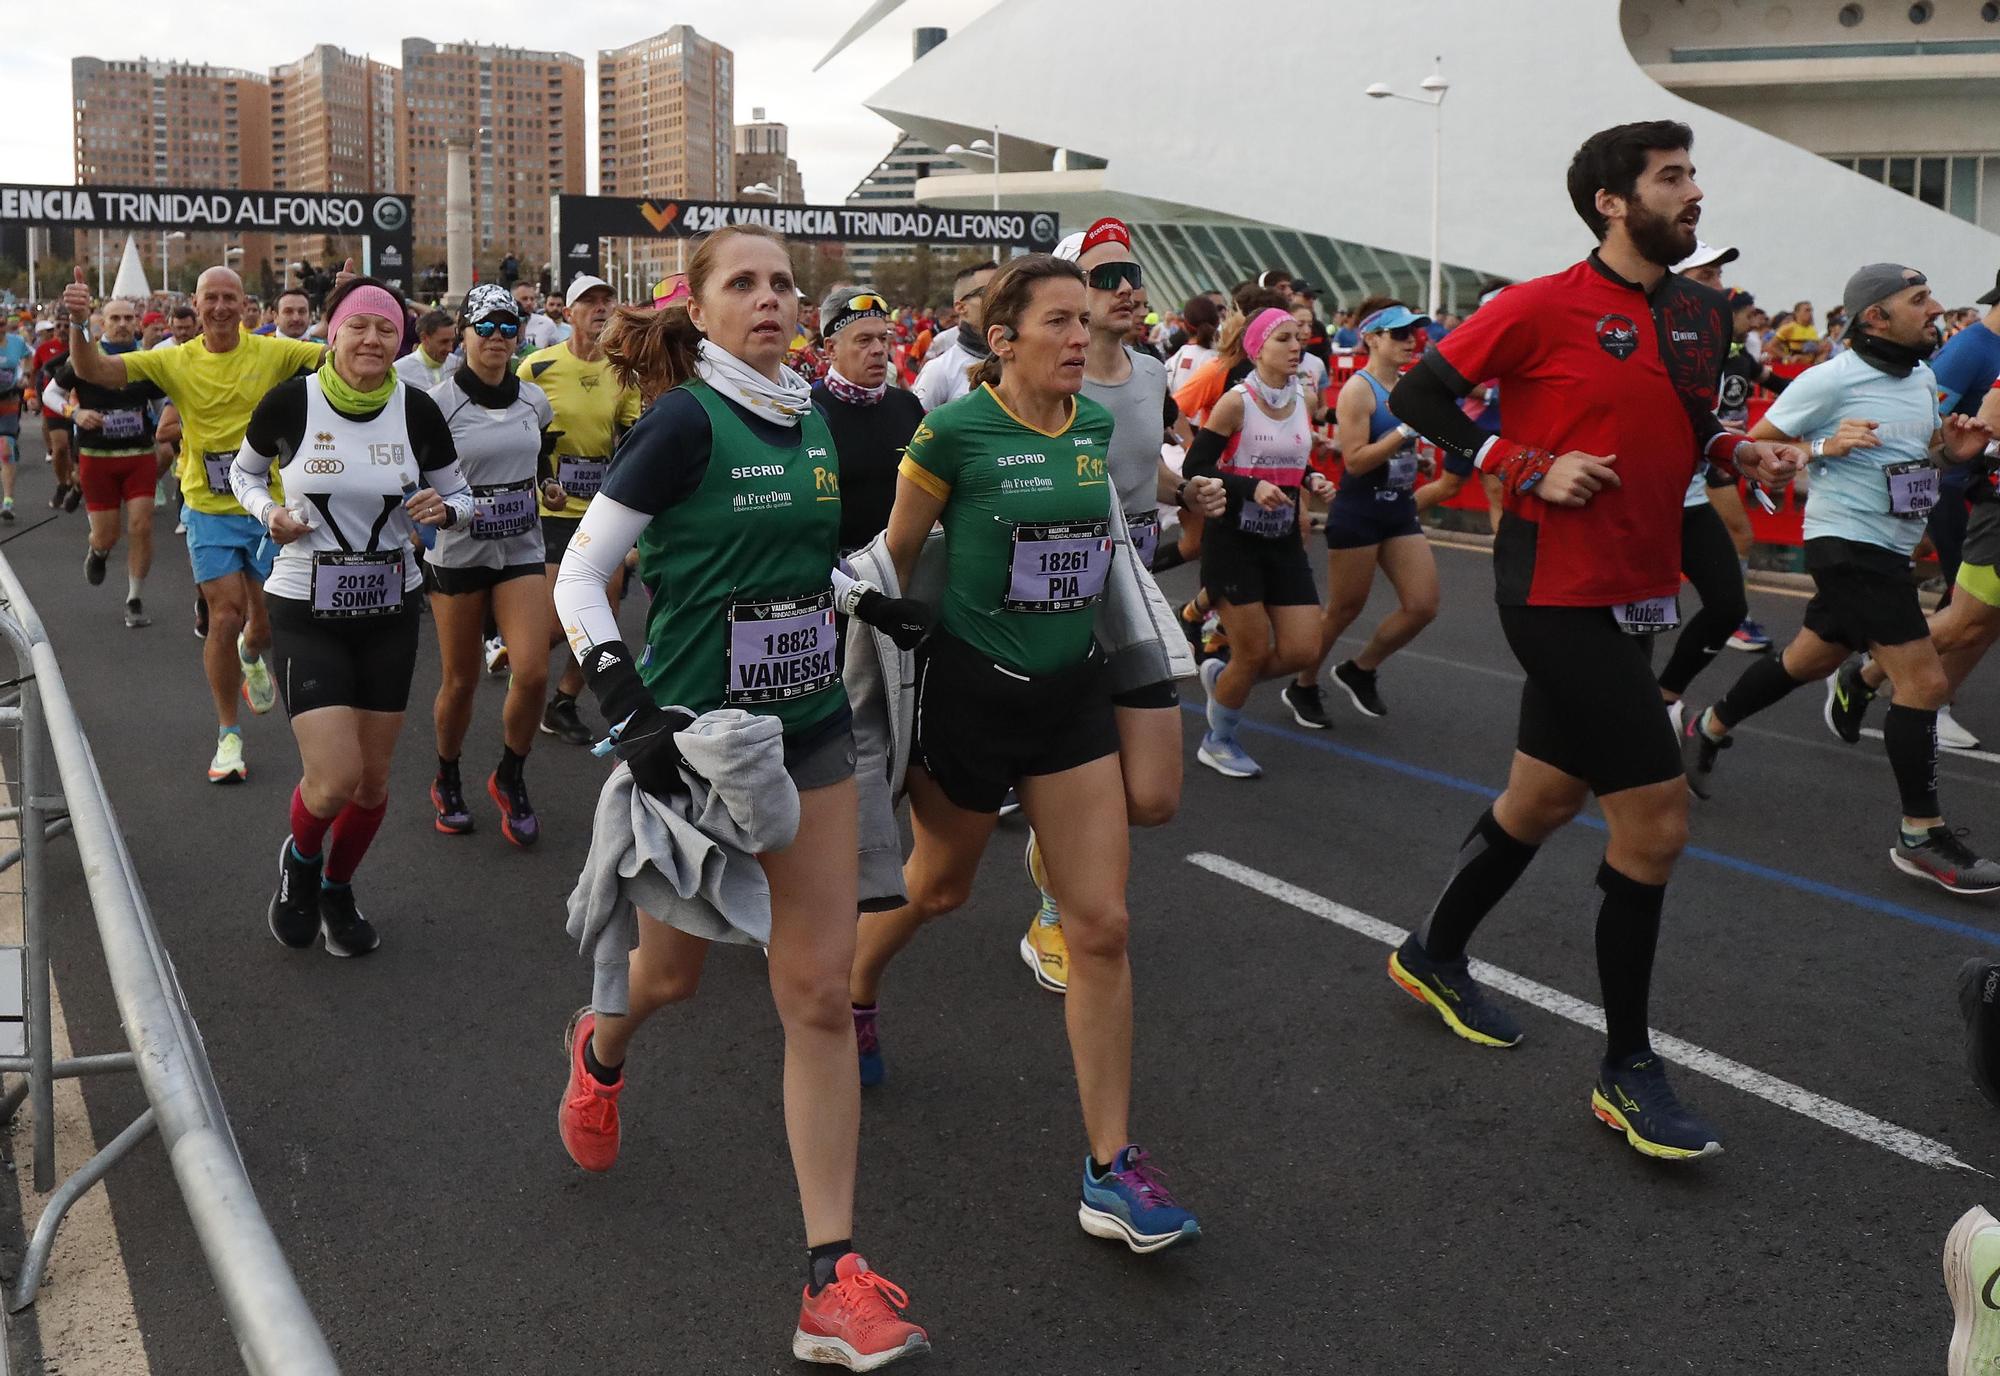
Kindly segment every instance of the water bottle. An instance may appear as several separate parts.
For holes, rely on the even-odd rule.
[[[418,538],[427,551],[433,551],[435,547],[436,528],[412,520]],[[405,503],[419,490],[418,483],[406,473],[402,477],[402,491]]]

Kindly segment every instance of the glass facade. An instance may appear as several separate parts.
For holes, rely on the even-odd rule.
[[[1373,294],[1391,295],[1422,310],[1428,291],[1429,260],[1317,235],[1250,223],[1189,224],[1133,222],[1134,250],[1147,269],[1150,305],[1159,310],[1175,309],[1198,292],[1227,288],[1277,266],[1319,287],[1323,314],[1334,306],[1351,307]],[[1485,275],[1446,262],[1440,277],[1444,308],[1462,313],[1472,308]]]
[[[1830,155],[1828,160],[1959,218],[1992,229],[2000,230],[2000,217],[1991,209],[2000,196],[2000,155],[1911,154],[1870,156]]]

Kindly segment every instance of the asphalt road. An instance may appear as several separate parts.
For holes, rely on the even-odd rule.
[[[1192,715],[1180,820],[1135,838],[1131,902],[1139,1010],[1135,1130],[1204,1222],[1202,1246],[1142,1260],[1080,1233],[1073,1219],[1082,1144],[1058,1001],[1035,988],[1014,947],[1033,906],[1012,825],[991,849],[970,907],[928,931],[893,970],[883,1005],[890,1082],[867,1096],[859,1240],[933,1332],[929,1372],[1938,1372],[1950,1326],[1937,1260],[1952,1219],[1994,1193],[1987,1175],[1923,1162],[1928,1142],[1983,1173],[2000,1169],[1993,1115],[1964,1077],[1951,978],[1964,955],[2000,948],[2000,907],[1919,888],[1888,865],[1896,800],[1879,742],[1844,748],[1820,725],[1818,694],[1802,692],[1740,736],[1671,890],[1654,1000],[1655,1026],[1772,1079],[1677,1077],[1684,1093],[1724,1130],[1728,1153],[1689,1169],[1644,1161],[1587,1111],[1598,1035],[1531,1007],[1521,1048],[1489,1052],[1457,1040],[1391,985],[1365,917],[1403,928],[1421,921],[1467,825],[1505,778],[1519,681],[1492,617],[1487,557],[1443,549],[1444,614],[1382,677],[1393,715],[1369,722],[1338,703],[1334,732],[1298,731],[1266,687],[1245,726],[1266,778],[1230,782],[1195,764]],[[215,1066],[252,1179],[348,1373],[784,1372],[803,1247],[779,1113],[779,1036],[756,952],[718,952],[700,997],[647,1027],[631,1058],[623,1159],[610,1176],[587,1179],[565,1159],[551,1121],[564,1074],[558,1034],[590,982],[562,927],[601,765],[543,736],[529,771],[547,840],[529,855],[506,846],[482,797],[476,835],[440,837],[425,813],[436,662],[428,629],[388,820],[357,886],[385,944],[365,961],[286,951],[261,918],[297,761],[281,712],[247,724],[248,786],[213,789],[202,777],[214,730],[188,620],[188,565],[164,518],[146,631],[120,627],[119,580],[84,586],[82,515],[0,534],[48,624]],[[234,1352],[163,1156],[153,1144],[117,1170],[109,1186],[155,1371],[235,1371]],[[1591,935],[1603,834],[1584,821],[1551,841],[1473,952],[1556,995],[1596,1003]],[[78,1051],[111,1049],[117,1027],[72,853],[57,845],[58,973]],[[1942,768],[1946,812],[2000,847],[2000,761],[1954,757]],[[100,1139],[127,1122],[139,1098],[130,1080],[91,1080],[87,1089]],[[2000,688],[1990,670],[1971,684],[1958,715],[2000,746]],[[466,771],[496,750],[501,681],[483,687]],[[1797,626],[1801,600],[1756,593],[1755,609],[1780,636]],[[25,467],[23,525],[45,514],[46,471]],[[1705,703],[1747,662],[1731,653],[1695,687]]]

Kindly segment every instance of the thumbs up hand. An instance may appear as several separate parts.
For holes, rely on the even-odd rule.
[[[84,271],[80,266],[73,269],[73,281],[65,285],[61,298],[61,304],[69,313],[72,320],[80,322],[88,316],[92,303],[91,291],[85,281]]]
[[[337,290],[357,276],[354,259],[350,257],[345,260],[342,269],[334,275],[332,290]]]

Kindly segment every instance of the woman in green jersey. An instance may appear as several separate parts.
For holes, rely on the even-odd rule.
[[[769,980],[785,1036],[784,1094],[787,1130],[805,1221],[809,1276],[793,1340],[797,1358],[867,1370],[928,1347],[926,1333],[895,1314],[908,1297],[869,1268],[851,1244],[860,1107],[846,979],[854,947],[858,854],[853,716],[836,668],[833,578],[839,536],[838,455],[806,382],[782,365],[796,326],[798,296],[783,240],[747,226],[710,235],[690,260],[688,307],[627,331],[613,367],[658,397],[619,446],[603,484],[564,555],[554,591],[559,616],[638,788],[663,799],[686,791],[675,733],[700,715],[730,706],[782,722],[784,766],[798,792],[799,828],[791,845],[758,856],[770,888]],[[579,1011],[566,1037],[570,1073],[559,1112],[560,1135],[575,1162],[587,1170],[607,1171],[617,1158],[622,1067],[633,1032],[649,1014],[696,991],[708,943],[641,913],[626,997]],[[650,602],[643,655],[625,647],[605,590],[636,543]]]
[[[1199,1237],[1195,1216],[1177,1204],[1128,1135],[1133,989],[1127,954],[1127,811],[1105,658],[1094,637],[1094,609],[1123,545],[1109,526],[1115,507],[1106,460],[1113,426],[1109,411],[1082,395],[1090,322],[1085,276],[1075,263],[1036,253],[1011,260],[987,286],[983,322],[992,353],[975,371],[970,395],[931,411],[907,447],[885,540],[901,583],[907,586],[933,524],[943,524],[949,571],[937,628],[919,651],[913,749],[907,777],[916,845],[903,871],[910,903],[891,912],[864,914],[851,987],[866,1081],[881,1079],[874,1006],[882,971],[922,924],[963,904],[1008,788],[1015,787],[1038,837],[1052,895],[1064,916],[1070,955],[1066,1017],[1089,1143],[1079,1216],[1084,1229],[1146,1253]]]

